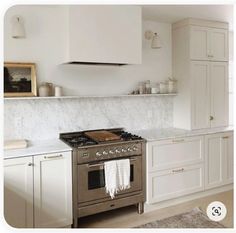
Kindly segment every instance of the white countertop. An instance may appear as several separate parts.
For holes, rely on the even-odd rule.
[[[167,139],[171,139],[179,137],[183,137],[201,135],[211,134],[215,133],[233,131],[233,127],[225,127],[223,128],[217,128],[197,130],[188,130],[173,128],[156,128],[141,130],[136,130],[131,132],[144,138],[148,141],[153,141]],[[60,152],[69,151],[73,149],[59,139],[50,139],[52,140],[29,141],[27,148],[21,149],[8,150],[4,150],[4,159],[7,159],[20,157],[31,156],[49,153],[56,153]]]
[[[69,151],[73,149],[59,139],[53,139],[51,140],[31,141],[28,142],[28,146],[27,148],[19,149],[8,150],[4,150],[4,159],[8,159],[12,158],[29,156],[36,155],[44,154],[49,153],[56,153],[60,152]]]
[[[233,131],[233,127],[224,127],[220,128],[205,129],[197,130],[187,130],[175,128],[156,128],[141,130],[136,130],[131,132],[133,133],[143,137],[144,138],[148,141],[153,141],[167,139],[171,139],[179,137],[195,136],[199,135],[203,135],[217,133],[224,132]]]

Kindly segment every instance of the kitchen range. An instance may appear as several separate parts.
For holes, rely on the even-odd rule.
[[[73,148],[72,155],[73,202],[73,226],[77,228],[78,218],[101,212],[135,204],[137,205],[137,210],[139,214],[143,213],[143,207],[145,200],[145,153],[146,142],[143,138],[125,131],[121,128],[114,129],[84,131],[80,132],[64,133],[60,133],[60,139]],[[130,188],[120,191],[113,200],[105,191],[105,182],[104,165],[107,161],[129,159],[130,163]]]

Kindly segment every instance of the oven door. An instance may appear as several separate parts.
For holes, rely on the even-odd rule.
[[[103,163],[92,163],[90,164],[82,164],[78,165],[78,202],[81,203],[89,201],[97,200],[98,199],[110,197],[109,194],[106,194],[105,187],[105,181],[104,168]],[[135,156],[130,158],[130,188],[119,192],[115,196],[116,199],[121,194],[123,194],[138,191],[142,189],[142,176],[141,178],[142,172],[142,160],[141,156]]]

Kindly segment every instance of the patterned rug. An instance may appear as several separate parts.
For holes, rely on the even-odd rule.
[[[212,221],[197,207],[192,210],[192,211],[184,213],[167,218],[144,224],[134,228],[224,228],[226,227],[217,222]]]

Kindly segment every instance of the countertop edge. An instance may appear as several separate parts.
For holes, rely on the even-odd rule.
[[[29,143],[28,147],[22,149],[4,150],[4,160],[9,159],[18,158],[23,157],[36,156],[44,154],[57,153],[69,151],[73,151],[71,150],[73,149],[59,139],[49,139],[51,140],[33,141],[29,141]]]

